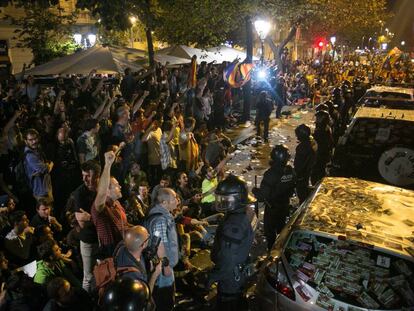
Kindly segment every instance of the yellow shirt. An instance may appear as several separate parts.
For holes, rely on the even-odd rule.
[[[218,181],[216,177],[211,180],[205,179],[204,179],[202,183],[202,192],[203,194],[207,192],[216,187],[217,187],[218,183]],[[210,203],[215,202],[215,197],[214,193],[213,193],[204,197],[201,202],[204,203]]]

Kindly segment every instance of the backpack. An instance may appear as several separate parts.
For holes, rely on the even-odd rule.
[[[110,257],[101,261],[95,265],[93,272],[95,280],[96,285],[96,289],[98,293],[98,303],[100,305],[107,287],[118,277],[125,273],[134,272],[141,272],[138,268],[131,266],[121,267],[119,268],[115,267],[114,257]],[[117,256],[121,248],[117,248],[115,256]]]
[[[18,161],[16,165],[14,166],[13,171],[15,178],[16,184],[16,188],[20,194],[29,193],[31,193],[31,188],[30,181],[26,173],[26,168],[25,159],[27,154],[32,152],[28,150],[24,152],[23,156],[20,156]]]

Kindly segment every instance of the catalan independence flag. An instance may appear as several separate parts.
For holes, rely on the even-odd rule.
[[[189,76],[188,77],[187,86],[190,88],[196,88],[197,84],[197,57],[195,56],[193,56],[191,60]]]
[[[403,52],[396,47],[394,47],[387,55],[383,61],[380,71],[379,70],[379,75],[382,76],[386,77],[388,74],[393,68],[395,64],[400,58]]]
[[[231,88],[238,88],[242,86],[250,80],[251,76],[251,71],[253,68],[253,64],[245,63],[240,63],[236,61],[227,66],[223,71],[223,77],[224,79],[228,84]]]

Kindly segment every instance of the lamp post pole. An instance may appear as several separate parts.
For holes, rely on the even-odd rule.
[[[256,20],[254,24],[256,30],[260,39],[261,43],[261,66],[265,65],[264,64],[264,41],[266,38],[266,37],[270,30],[270,26],[271,27],[270,23],[264,20]]]
[[[337,37],[333,36],[330,38],[331,46],[332,44],[333,56],[333,61],[335,61],[335,46],[336,38]]]
[[[129,19],[131,23],[130,34],[131,49],[132,48],[133,48],[134,39],[133,32],[133,26],[134,28],[136,21],[137,23],[137,18],[134,16],[130,16]]]
[[[261,39],[261,66],[263,66],[264,62],[264,40]]]

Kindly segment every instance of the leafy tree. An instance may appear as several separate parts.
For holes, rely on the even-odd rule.
[[[99,40],[102,45],[117,46],[127,46],[130,39],[130,36],[127,31],[115,30],[108,29],[102,25],[98,25],[98,28]]]
[[[309,42],[316,36],[325,36],[336,35],[338,39],[349,44],[355,44],[359,43],[363,35],[372,34],[380,29],[380,21],[388,18],[390,16],[386,12],[386,0],[355,0],[351,1],[347,0],[265,0],[263,6],[268,8],[268,11],[276,22],[282,25],[300,25],[305,37],[309,38]]]
[[[77,0],[77,7],[83,9],[88,9],[92,15],[101,19],[101,22],[107,30],[117,30],[124,31],[128,30],[133,26],[130,20],[130,16],[136,16],[144,27],[148,46],[148,54],[150,63],[150,67],[154,65],[154,55],[152,31],[154,30],[156,23],[158,7],[159,7],[157,0],[120,0],[116,1],[86,0]]]
[[[51,6],[49,1],[42,1],[39,3],[29,1],[27,2],[16,2],[18,5],[23,6],[25,15],[21,18],[14,18],[10,16],[5,17],[18,27],[15,31],[18,41],[17,46],[31,49],[34,56],[33,63],[37,65],[44,63],[54,58],[63,56],[71,53],[79,47],[74,42],[70,35],[71,34],[70,27],[75,22],[76,16],[75,14],[68,15],[63,13],[59,7]]]
[[[160,1],[160,6],[158,14],[158,26],[156,30],[158,38],[168,43],[175,44],[195,45],[201,47],[217,46],[228,40],[232,32],[236,29],[243,28],[245,24],[245,17],[254,11],[256,1],[246,0],[217,0],[213,1],[203,0],[182,0],[170,1]]]

